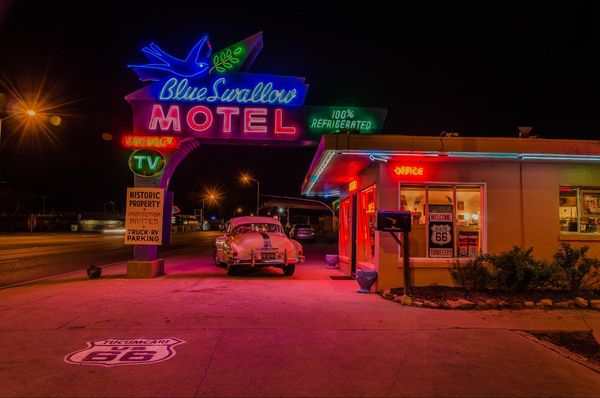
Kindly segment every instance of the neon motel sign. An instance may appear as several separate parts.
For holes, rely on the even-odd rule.
[[[143,65],[129,65],[142,81],[150,81],[153,83],[125,97],[134,111],[134,135],[170,135],[183,137],[255,140],[302,140],[304,120],[303,106],[308,88],[302,77],[256,74],[246,72],[262,48],[262,32],[217,52],[213,52],[207,35],[195,44],[183,60],[172,56],[153,43],[141,49],[150,62]]]

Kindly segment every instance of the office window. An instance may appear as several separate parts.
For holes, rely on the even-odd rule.
[[[400,208],[412,213],[412,230],[409,236],[410,253],[412,257],[449,258],[476,256],[481,250],[483,217],[482,206],[482,199],[483,187],[479,185],[445,185],[430,184],[426,185],[400,185]]]
[[[562,186],[559,190],[559,211],[560,231],[570,233],[600,233],[600,188],[580,187]]]

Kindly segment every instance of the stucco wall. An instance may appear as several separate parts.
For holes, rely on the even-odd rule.
[[[513,246],[534,247],[534,256],[550,258],[560,243],[558,210],[560,185],[583,185],[600,187],[600,166],[524,164],[503,162],[457,162],[447,163],[422,163],[426,171],[424,176],[404,182],[417,184],[432,183],[485,183],[483,199],[484,224],[486,225],[482,239],[482,248],[488,252],[496,253],[509,249]],[[396,243],[388,233],[377,232],[378,244],[377,258],[379,276],[378,289],[403,286],[403,273]],[[415,272],[414,281],[416,285],[440,284],[447,285],[452,283],[448,269],[450,263],[446,260],[425,259],[427,260],[412,259],[411,263]],[[398,185],[399,181],[391,171],[393,165],[379,163],[377,177],[377,209],[398,209]],[[571,241],[575,246],[584,244],[590,246],[590,254],[600,258],[600,239],[586,238],[588,241]],[[522,192],[521,183],[525,188]]]
[[[568,166],[535,164],[525,164],[523,170],[525,207],[525,221],[524,225],[525,237],[525,247],[534,247],[534,255],[538,257],[545,257],[550,259],[562,240],[568,242],[575,246],[587,245],[591,249],[587,254],[600,259],[600,236],[594,236],[579,234],[560,234],[560,226],[558,214],[559,200],[559,186],[585,186],[600,187],[600,166],[588,166],[572,165]]]

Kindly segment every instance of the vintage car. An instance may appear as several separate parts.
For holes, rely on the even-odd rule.
[[[226,227],[225,234],[216,238],[214,253],[215,264],[219,266],[226,266],[228,275],[235,275],[243,268],[267,267],[269,266],[281,268],[286,276],[290,276],[294,274],[296,264],[304,262],[303,249],[300,243],[287,237],[280,222],[270,217],[249,216],[232,218]]]

